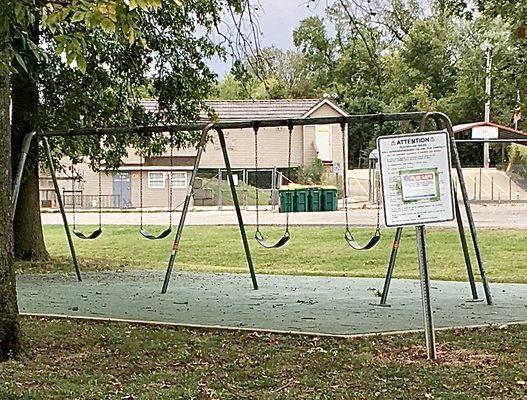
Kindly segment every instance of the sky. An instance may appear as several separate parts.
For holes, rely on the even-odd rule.
[[[302,19],[315,15],[324,16],[326,0],[320,0],[315,3],[311,2],[307,8],[308,0],[259,0],[258,20],[262,34],[261,39],[261,47],[273,46],[285,50],[289,50],[294,48],[292,37],[293,30],[297,27]],[[223,63],[220,59],[215,59],[210,62],[211,67],[221,78],[229,71],[231,62]],[[257,2],[252,1],[253,4]]]

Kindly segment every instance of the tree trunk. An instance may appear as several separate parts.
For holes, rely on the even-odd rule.
[[[14,225],[15,255],[16,259],[29,261],[44,260],[48,258],[44,240],[40,212],[39,185],[38,146],[34,140],[28,154],[20,191]],[[17,171],[24,135],[37,129],[38,121],[38,108],[39,104],[37,83],[38,75],[38,64],[34,56],[28,56],[26,64],[30,74],[21,71],[13,76],[12,113],[12,172]],[[38,44],[39,36],[38,28],[34,26],[29,29],[30,38]]]
[[[20,336],[18,320],[18,311],[16,293],[16,283],[14,270],[13,249],[13,234],[11,212],[11,167],[10,163],[11,157],[9,115],[10,86],[9,73],[6,68],[1,68],[2,64],[9,65],[8,51],[4,49],[2,37],[0,36],[0,165],[0,361],[4,361],[17,355],[20,349]]]

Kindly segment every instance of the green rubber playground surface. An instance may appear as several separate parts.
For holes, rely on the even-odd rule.
[[[374,249],[364,252],[354,251],[349,248],[343,237],[343,229],[336,227],[291,227],[292,238],[286,246],[277,250],[262,249],[251,238],[250,244],[257,273],[269,274],[364,277],[384,277],[394,233],[391,229],[384,230],[382,240]],[[101,237],[92,241],[74,240],[82,269],[86,271],[109,271],[164,270],[171,250],[173,237],[158,241],[149,241],[139,236],[138,227],[116,226],[105,226]],[[184,231],[175,269],[192,272],[212,272],[247,273],[247,268],[238,229],[233,226],[187,226]],[[527,270],[524,246],[527,241],[527,230],[478,230],[488,276],[492,282],[506,282],[527,283]],[[448,229],[428,228],[427,240],[431,274],[432,279],[466,281],[466,270],[456,230]],[[19,264],[18,273],[67,272],[73,270],[62,226],[45,226],[45,237],[52,261],[42,264]],[[416,254],[415,235],[412,229],[405,229],[401,242],[394,277],[418,279]],[[270,241],[276,240],[283,232],[277,227],[265,227],[264,232]],[[372,233],[371,229],[355,229],[357,239],[364,243]],[[152,227],[151,232],[158,232],[163,227]],[[247,227],[250,239],[253,233],[253,227]]]

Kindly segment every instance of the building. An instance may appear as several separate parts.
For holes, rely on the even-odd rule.
[[[120,169],[101,174],[102,207],[140,207],[142,201],[142,207],[167,208],[169,193],[169,185],[172,185],[173,204],[177,205],[184,200],[196,154],[195,148],[190,147],[185,149],[174,150],[172,160],[168,149],[160,157],[146,158],[141,173],[140,166],[140,157],[130,150]],[[279,100],[242,100],[210,101],[206,104],[214,109],[220,121],[238,121],[260,119],[314,118],[348,116],[341,108],[329,99],[283,99]],[[307,125],[294,127],[292,134],[291,151],[291,167],[295,168],[312,163],[317,157],[329,167],[336,163],[343,165],[345,156],[342,152],[342,137],[339,123],[330,125]],[[288,168],[288,127],[260,128],[258,135],[258,159],[259,169],[266,170],[282,171]],[[255,136],[252,129],[224,130],[231,164],[240,179],[247,178],[249,171],[255,171]],[[79,164],[74,166],[81,179],[75,186],[77,205],[84,208],[98,207],[98,174],[92,171],[87,164]],[[224,161],[217,136],[213,132],[212,139],[207,145],[200,164],[200,170],[218,171],[224,168]],[[71,181],[63,174],[60,178],[60,184],[67,205],[71,205],[73,199]],[[41,198],[53,203],[49,178],[43,177],[41,184]],[[145,108],[152,110],[157,106],[156,101],[144,100]],[[347,134],[344,140],[347,150]]]

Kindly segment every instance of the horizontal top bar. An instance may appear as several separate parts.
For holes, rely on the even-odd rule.
[[[511,138],[501,139],[456,139],[456,142],[461,143],[513,143],[517,142],[518,143],[527,142],[527,136],[526,138],[510,139]]]
[[[371,114],[355,115],[343,117],[298,118],[290,119],[270,119],[239,121],[229,121],[213,123],[212,129],[236,129],[251,128],[256,124],[260,127],[276,127],[292,125],[295,126],[316,125],[340,123],[344,121],[347,123],[377,123],[393,121],[419,121],[425,114],[425,112],[409,112],[405,113]],[[147,134],[152,133],[194,131],[201,131],[210,123],[197,123],[195,124],[183,124],[148,126],[131,126],[100,128],[86,128],[62,130],[44,130],[38,133],[41,136],[66,136],[97,135],[102,136],[112,134],[141,133]]]

